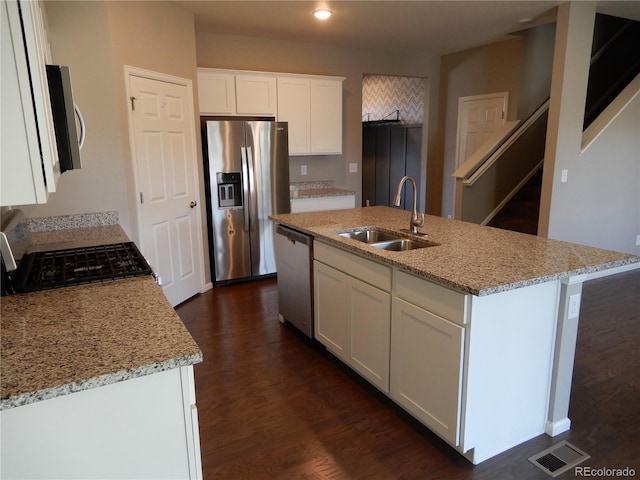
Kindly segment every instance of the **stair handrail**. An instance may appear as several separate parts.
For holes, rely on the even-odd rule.
[[[582,136],[581,149],[580,154],[584,153],[588,148],[624,110],[640,93],[640,74],[638,74],[625,88],[602,112],[584,131]]]
[[[458,179],[467,179],[502,145],[515,130],[520,120],[507,122],[489,137],[469,157],[451,176]]]
[[[500,157],[513,143],[525,133],[528,128],[548,110],[550,102],[550,97],[531,115],[523,122],[519,125],[515,132],[508,137],[471,175],[463,180],[463,185],[468,186],[472,186]]]

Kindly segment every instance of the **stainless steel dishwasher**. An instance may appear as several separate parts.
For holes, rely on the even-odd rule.
[[[282,321],[287,321],[299,329],[310,338],[314,336],[313,315],[313,274],[312,270],[313,254],[313,237],[279,224],[276,228],[276,258],[279,314]]]

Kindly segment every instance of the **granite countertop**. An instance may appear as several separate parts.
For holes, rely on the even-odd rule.
[[[427,215],[420,231],[429,234],[426,239],[440,245],[426,248],[396,252],[379,249],[359,241],[343,237],[335,233],[359,227],[373,226],[392,231],[408,228],[411,212],[388,207],[376,206],[326,212],[318,212],[272,215],[273,220],[312,235],[316,238],[422,277],[461,292],[479,296],[488,295],[548,281],[604,270],[640,262],[640,257],[551,239]]]
[[[0,409],[6,409],[192,364],[202,362],[202,353],[173,308],[151,276],[145,276],[3,297],[0,306],[1,337],[0,364],[1,388]],[[37,251],[115,243],[129,241],[119,225],[99,225],[58,230],[33,232],[28,251]]]
[[[291,197],[292,199],[313,198],[321,197],[336,196],[355,195],[355,192],[348,190],[332,187],[325,188],[314,188],[295,190]]]
[[[355,191],[335,187],[332,181],[318,181],[314,182],[295,182],[290,184],[290,198],[293,200],[297,199],[312,198],[335,196],[356,195]]]

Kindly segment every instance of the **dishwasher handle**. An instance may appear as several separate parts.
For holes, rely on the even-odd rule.
[[[291,229],[280,224],[278,224],[276,228],[276,233],[285,237],[294,243],[299,242],[306,245],[311,246],[313,242],[313,237],[307,234]]]

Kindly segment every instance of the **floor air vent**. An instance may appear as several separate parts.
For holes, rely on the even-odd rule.
[[[589,455],[565,441],[563,441],[527,459],[533,464],[553,477],[556,477],[586,460],[591,457]]]

